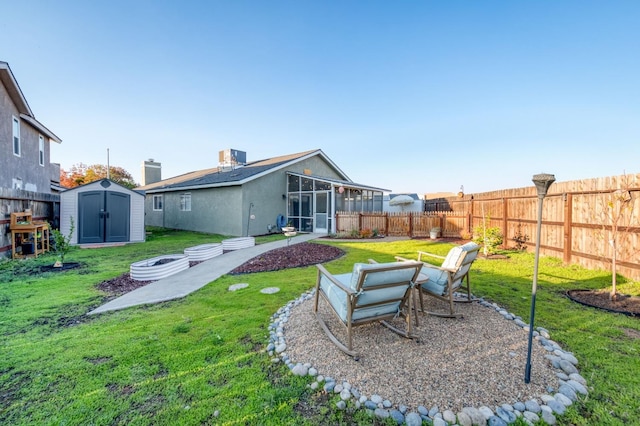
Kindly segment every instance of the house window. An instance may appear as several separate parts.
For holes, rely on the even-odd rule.
[[[153,210],[156,211],[162,211],[163,209],[163,195],[154,195],[153,198]]]
[[[40,166],[44,166],[44,145],[45,147],[44,141],[44,137],[41,135],[39,135],[39,164]]]
[[[191,211],[191,196],[190,192],[185,194],[181,194],[180,197],[180,210],[183,211]]]
[[[20,124],[19,120],[15,117],[13,117],[13,151],[14,155],[19,156],[21,155],[20,136]]]

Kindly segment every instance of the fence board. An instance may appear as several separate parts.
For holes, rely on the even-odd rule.
[[[56,214],[56,205],[59,205],[59,195],[55,194],[45,194],[22,190],[5,188],[0,188],[0,253],[11,253],[10,222],[10,213],[15,212],[21,212],[27,209],[31,209],[34,220],[40,220],[49,222],[53,228],[57,229],[59,220]]]
[[[611,223],[606,218],[613,192],[622,188],[629,191],[631,198],[628,209],[621,212],[617,240],[619,249],[619,273],[633,279],[640,280],[640,174],[628,175],[554,183],[543,201],[541,237],[541,254],[560,257],[567,263],[576,263],[592,269],[604,268],[608,270],[613,253],[608,241],[611,239]],[[526,240],[527,250],[533,250],[535,243],[539,200],[535,186],[502,190],[483,193],[425,201],[425,213],[379,213],[374,217],[387,218],[387,235],[407,235],[413,237],[427,237],[431,228],[440,226],[443,237],[456,238],[483,225],[502,229],[504,248],[514,246],[516,236]],[[337,219],[340,232],[349,224],[349,230],[359,228],[358,215],[345,214],[344,222],[340,212]],[[441,210],[441,206],[448,206],[451,210]]]

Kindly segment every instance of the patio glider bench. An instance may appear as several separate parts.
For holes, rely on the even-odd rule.
[[[408,338],[414,338],[411,326],[411,311],[410,300],[415,281],[422,266],[422,262],[401,262],[379,263],[369,259],[369,263],[356,263],[351,273],[333,275],[320,264],[316,265],[318,270],[315,297],[314,312],[320,325],[329,338],[340,350],[357,359],[357,353],[353,349],[353,329],[358,326],[374,322],[379,322],[398,334]],[[333,313],[346,328],[346,346],[333,334],[318,311],[320,299],[327,303]],[[399,329],[386,321],[400,316],[405,317],[405,330]]]
[[[472,242],[451,248],[446,257],[418,250],[418,259],[423,265],[417,282],[420,288],[420,306],[424,313],[423,293],[449,303],[449,313],[427,312],[432,315],[444,317],[458,318],[463,316],[455,311],[454,302],[471,302],[471,293],[469,281],[469,271],[478,254],[480,246]],[[426,256],[444,260],[440,266],[431,264],[423,260]],[[464,290],[466,294],[466,300],[454,298],[454,293]],[[409,261],[404,258],[396,256],[397,261]]]

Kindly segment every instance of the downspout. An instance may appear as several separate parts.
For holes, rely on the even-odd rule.
[[[246,235],[248,238],[249,234],[249,230],[251,218],[251,210],[254,205],[255,204],[251,203],[250,202],[249,207],[247,222],[247,228]]]
[[[337,198],[335,188],[332,184],[330,194],[331,200],[330,198],[331,208],[329,214],[330,214],[331,220],[331,226],[328,230],[330,234],[334,234],[336,233],[335,228],[336,230],[336,206]]]

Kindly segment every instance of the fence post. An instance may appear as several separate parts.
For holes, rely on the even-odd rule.
[[[563,261],[567,264],[571,262],[572,231],[572,222],[573,200],[573,194],[569,193],[570,194],[565,193],[563,194],[564,204],[564,238],[563,257]]]
[[[446,226],[447,223],[446,218],[447,217],[446,213],[443,213],[441,220],[441,236],[444,237],[445,237],[445,232],[447,231]]]
[[[504,248],[508,247],[506,242],[508,238],[508,200],[506,197],[501,200],[503,201],[502,205],[503,215],[502,213],[503,218],[502,223],[502,230],[503,240],[502,247]]]
[[[384,235],[387,236],[388,236],[389,232],[389,214],[390,213],[386,212],[384,214],[384,225],[385,223],[384,230]]]
[[[474,199],[472,198],[470,202],[469,215],[468,231],[472,236],[473,232],[473,226],[474,208],[475,204],[474,203]]]
[[[408,235],[411,239],[413,236],[413,223],[414,217],[413,212],[409,212],[409,231]]]

